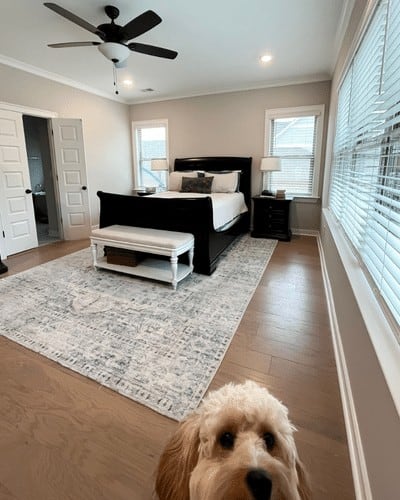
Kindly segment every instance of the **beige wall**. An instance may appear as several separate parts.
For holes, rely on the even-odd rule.
[[[321,82],[211,95],[151,103],[131,105],[131,117],[132,121],[168,118],[170,162],[178,157],[215,156],[253,156],[252,185],[253,195],[259,194],[261,181],[259,169],[260,158],[264,155],[264,125],[266,109],[324,104],[326,124],[329,109],[330,81]],[[297,201],[292,204],[291,222],[294,229],[319,230],[321,206],[319,200],[315,203]]]
[[[337,246],[324,216],[322,215],[321,240],[331,287],[346,364],[349,375],[352,395],[365,456],[373,499],[395,500],[399,497],[399,476],[400,421],[369,336],[365,323],[361,314],[338,252]],[[333,79],[332,90],[331,111],[336,108],[338,85],[347,56],[351,48],[353,39],[367,4],[367,0],[356,0],[348,31],[344,40]],[[329,167],[333,139],[335,116],[331,113],[328,137],[327,163]],[[323,206],[327,206],[327,196],[330,173],[326,172]]]
[[[122,193],[130,193],[133,184],[132,177],[132,160],[129,113],[129,106],[88,93],[29,73],[4,65],[0,65],[0,101],[18,105],[47,110],[58,113],[58,118],[82,118],[84,139],[92,224],[98,224],[98,199],[96,195],[97,190],[103,190]]]
[[[264,121],[266,109],[324,104],[326,121],[328,116],[330,81],[222,94],[128,106],[4,65],[0,65],[0,100],[7,103],[58,112],[59,117],[82,119],[85,145],[92,225],[98,223],[98,208],[97,189],[129,194],[132,186],[132,154],[130,134],[130,120],[169,118],[170,159],[187,156],[226,155],[253,156],[253,175],[252,188],[253,194],[258,194],[260,189],[259,159],[264,155]],[[294,229],[314,231],[320,228],[320,199],[313,203],[299,201],[292,204],[291,222]]]

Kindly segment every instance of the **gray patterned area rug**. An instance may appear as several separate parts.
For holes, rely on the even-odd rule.
[[[92,269],[90,249],[82,250],[18,274],[0,280],[1,333],[8,338],[169,417],[179,420],[198,406],[221,362],[272,254],[276,245],[275,240],[257,239],[245,235],[230,246],[212,276],[194,274],[182,281],[175,292],[168,284],[145,280],[114,272]]]

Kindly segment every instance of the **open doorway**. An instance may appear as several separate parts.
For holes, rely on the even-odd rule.
[[[72,240],[88,238],[91,229],[83,133],[81,119],[59,118],[53,112],[33,109],[0,102],[0,236],[0,253],[3,258],[60,239]],[[40,244],[37,236],[36,225],[38,227]],[[36,223],[33,198],[36,205]]]
[[[49,141],[48,123],[47,119],[33,116],[23,115],[23,123],[30,176],[37,236],[39,245],[43,245],[56,241],[60,239],[60,231],[55,192],[55,187]]]

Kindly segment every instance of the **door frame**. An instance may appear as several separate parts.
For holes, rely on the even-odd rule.
[[[57,118],[60,116],[57,112],[24,106],[6,102],[0,101],[0,109],[21,113],[21,115],[26,115],[39,117],[48,119],[53,118]],[[4,239],[1,234],[4,230],[0,215],[0,255],[2,260],[7,258],[6,250],[4,242]],[[60,196],[59,195],[59,190],[57,185],[56,193],[56,197]],[[57,198],[57,211],[58,209],[59,201]],[[62,232],[62,225],[60,229]],[[54,168],[54,165],[51,166]]]

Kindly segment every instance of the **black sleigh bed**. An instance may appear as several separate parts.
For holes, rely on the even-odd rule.
[[[225,172],[240,171],[238,188],[243,194],[248,211],[240,215],[232,226],[225,230],[214,230],[212,201],[210,196],[191,198],[188,192],[188,198],[161,198],[150,196],[133,196],[102,192],[97,193],[100,199],[100,228],[115,224],[193,233],[195,239],[194,256],[194,272],[210,275],[216,268],[218,260],[222,253],[234,240],[238,235],[249,230],[250,220],[251,194],[251,157],[221,157],[208,157],[175,159],[174,170],[179,172],[198,171],[210,172],[216,175]]]

